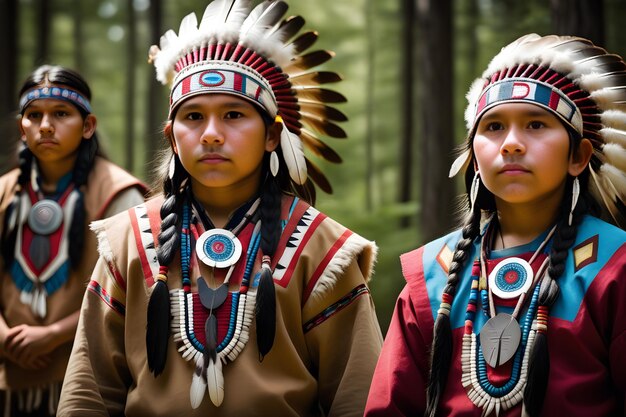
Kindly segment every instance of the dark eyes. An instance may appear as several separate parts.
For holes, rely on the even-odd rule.
[[[238,111],[229,111],[224,114],[223,118],[228,120],[233,119],[238,119],[244,116],[244,114]],[[190,112],[184,116],[185,119],[190,120],[200,120],[204,119],[204,115],[202,113],[198,112]]]
[[[484,127],[484,131],[497,131],[502,130],[504,129],[504,125],[502,123],[498,122],[490,122]],[[546,124],[540,121],[532,121],[527,124],[527,129],[536,130],[536,129],[540,129],[546,126]]]

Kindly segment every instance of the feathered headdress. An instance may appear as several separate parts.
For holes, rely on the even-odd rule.
[[[471,143],[477,123],[486,111],[503,102],[529,102],[546,108],[581,135],[591,141],[594,151],[589,165],[590,175],[590,192],[615,223],[623,226],[625,222],[620,210],[626,199],[626,65],[620,56],[608,53],[584,38],[552,35],[541,37],[535,33],[522,37],[505,47],[495,56],[482,76],[473,83],[467,95],[468,106],[465,112],[465,119],[468,130],[467,148],[451,166],[450,177],[466,170],[472,158]]]
[[[338,163],[342,160],[335,151],[318,138],[318,134],[339,138],[346,138],[344,130],[335,123],[347,120],[345,115],[327,104],[345,102],[345,96],[331,90],[320,88],[321,84],[340,81],[340,77],[332,72],[310,70],[334,57],[332,52],[322,50],[303,54],[317,40],[317,32],[309,31],[299,34],[304,24],[304,18],[297,16],[283,19],[288,7],[284,1],[267,0],[251,9],[251,0],[215,0],[208,5],[200,22],[193,13],[183,18],[178,34],[169,29],[161,38],[160,47],[152,45],[149,56],[156,69],[157,79],[163,83],[171,85],[170,118],[182,100],[194,95],[215,92],[233,94],[253,102],[283,125],[281,137],[281,149],[291,178],[296,184],[310,186],[309,177],[324,191],[331,193],[332,189],[324,174],[303,154],[304,147],[327,161]]]

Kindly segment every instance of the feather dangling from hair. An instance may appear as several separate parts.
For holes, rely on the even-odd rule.
[[[190,397],[191,405],[193,409],[197,409],[200,405],[204,397],[205,391],[207,388],[206,376],[204,371],[205,365],[204,359],[203,355],[198,355],[198,359],[196,361],[196,365],[195,369],[190,390]]]
[[[469,148],[460,154],[455,160],[452,165],[449,172],[449,178],[456,176],[460,172],[464,172],[471,161],[471,152]]]
[[[305,158],[300,138],[289,131],[281,118],[280,122],[282,123],[281,140],[281,150],[291,178],[296,184],[303,185],[307,178],[307,172]]]
[[[271,349],[274,343],[276,322],[276,301],[274,281],[269,265],[264,264],[262,268],[257,291],[257,296],[255,309],[255,313],[257,332],[257,342],[259,353],[259,360],[262,361],[265,356]]]
[[[224,379],[222,369],[222,361],[218,358],[215,360],[209,360],[206,373],[207,383],[207,389],[209,393],[209,396],[213,404],[218,407],[222,404],[224,397]]]
[[[168,288],[165,282],[161,280],[157,280],[154,286],[148,302],[147,315],[146,344],[148,365],[150,370],[155,377],[159,375],[163,372],[165,365],[167,352],[168,340],[170,333],[170,301]]]

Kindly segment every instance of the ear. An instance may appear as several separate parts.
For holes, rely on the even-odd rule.
[[[88,114],[85,119],[84,121],[83,130],[83,138],[87,139],[91,139],[91,138],[95,132],[97,124],[97,120],[95,115],[91,114]]]
[[[19,115],[19,116],[17,119],[17,123],[20,134],[20,139],[22,142],[26,142],[26,135],[22,125],[22,122],[23,116]]]
[[[577,151],[573,153],[570,157],[568,172],[571,176],[577,176],[584,171],[584,170],[588,165],[591,158],[593,154],[593,146],[589,139],[583,138],[580,143]]]
[[[267,128],[266,141],[265,151],[270,152],[275,151],[279,144],[280,144],[280,140],[281,134],[283,127],[282,123],[276,122]]]
[[[173,121],[169,120],[164,127],[163,130],[164,135],[167,139],[171,147],[173,152],[178,156],[178,152],[175,140],[173,136],[172,129],[172,125]]]

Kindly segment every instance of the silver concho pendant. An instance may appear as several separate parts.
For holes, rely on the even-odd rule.
[[[28,216],[28,225],[33,232],[39,235],[49,235],[55,232],[60,226],[63,220],[63,211],[61,206],[56,201],[48,199],[43,199],[34,204],[31,209]]]
[[[209,267],[224,268],[234,265],[239,259],[242,253],[242,245],[238,238],[231,232],[225,229],[213,229],[203,233],[199,238],[196,245],[196,252],[199,259]]]
[[[503,299],[510,299],[518,297],[529,290],[532,284],[534,276],[532,268],[528,262],[523,259],[515,257],[511,257],[499,263],[490,273],[488,279],[488,284],[491,291],[497,296]]]
[[[485,360],[490,366],[494,368],[507,362],[514,356],[519,346],[521,338],[521,330],[517,320],[510,315],[505,313],[499,313],[494,317],[490,318],[481,329],[480,336],[481,349]]]

